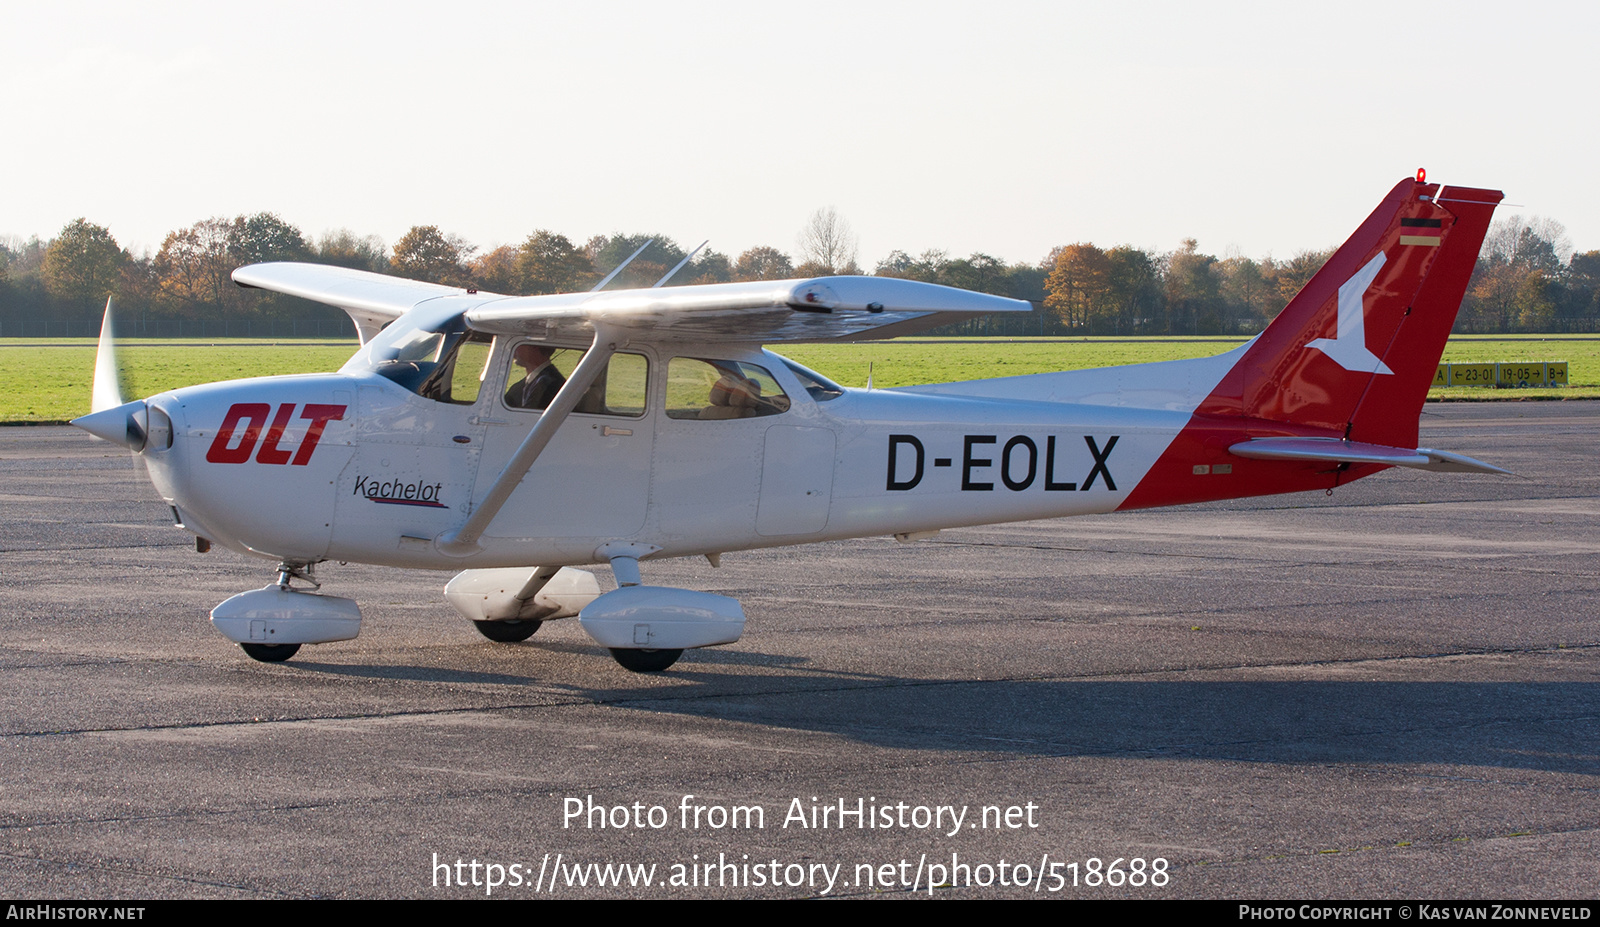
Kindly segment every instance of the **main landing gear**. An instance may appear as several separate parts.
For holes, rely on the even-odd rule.
[[[286,661],[296,654],[300,648],[301,644],[263,644],[241,643],[240,645],[244,652],[254,660],[267,663],[273,663]]]
[[[531,637],[541,628],[543,621],[531,619],[511,619],[507,620],[474,620],[473,624],[484,637],[492,641],[502,643],[514,643],[524,641]]]
[[[596,555],[609,560],[619,587],[587,604],[578,615],[581,626],[596,642],[607,648],[616,662],[631,672],[650,673],[662,672],[676,663],[685,649],[713,646],[738,641],[745,625],[745,614],[737,601],[728,597],[674,588],[642,585],[638,560],[661,550],[653,545],[613,543],[597,548]]]
[[[546,622],[572,616],[627,671],[658,674],[677,663],[685,649],[734,642],[740,638],[746,617],[734,599],[680,589],[641,586],[637,559],[661,550],[655,546],[617,543],[597,549],[596,556],[610,561],[620,588],[602,595],[596,577],[588,571],[554,567],[488,568],[462,571],[445,586],[445,598],[489,640],[502,643],[526,641]]]
[[[671,667],[682,655],[684,649],[647,649],[609,648],[610,653],[619,665],[633,672],[640,673],[648,673],[661,672]]]
[[[602,596],[593,574],[565,568],[543,567],[471,570],[459,574],[445,589],[446,598],[489,640],[508,644],[529,639],[549,620],[576,615],[585,631],[625,669],[639,673],[659,673],[674,665],[687,649],[737,642],[745,626],[745,615],[737,600],[714,594],[640,584],[636,557],[648,553],[641,545],[618,545],[596,552],[610,559],[620,587]],[[213,625],[254,660],[271,663],[291,659],[303,644],[355,639],[359,631],[362,615],[352,599],[318,594],[313,563],[280,563],[277,583],[229,598],[210,613]]]

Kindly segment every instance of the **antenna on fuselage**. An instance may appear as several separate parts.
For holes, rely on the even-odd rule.
[[[708,243],[709,239],[704,241],[692,251],[688,255],[652,286],[652,288],[658,288],[662,286],[676,274],[680,270],[691,261],[696,254]]]
[[[590,292],[597,292],[612,280],[648,247],[653,244],[654,239],[648,240],[600,281],[591,288]]]
[[[866,390],[873,390],[873,377],[872,373],[873,369],[873,362],[869,361],[869,369],[866,384]]]

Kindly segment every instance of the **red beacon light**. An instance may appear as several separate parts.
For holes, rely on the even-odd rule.
[[[1426,172],[1425,168],[1421,168],[1419,167],[1416,173],[1416,180],[1418,183],[1422,183],[1426,182]]]

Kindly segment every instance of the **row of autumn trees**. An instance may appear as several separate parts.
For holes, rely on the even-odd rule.
[[[46,319],[93,322],[108,295],[115,295],[125,319],[310,319],[327,317],[329,310],[315,303],[233,286],[229,276],[235,267],[263,261],[311,261],[507,294],[557,293],[587,289],[648,241],[654,240],[609,286],[651,286],[688,256],[670,237],[648,234],[597,236],[579,244],[556,232],[538,229],[522,242],[484,251],[433,226],[415,226],[392,245],[342,229],[310,240],[296,227],[269,213],[207,220],[169,234],[156,254],[135,255],[121,248],[107,229],[79,218],[50,240],[0,241],[0,331],[10,322]],[[1332,250],[1300,253],[1287,260],[1207,256],[1192,238],[1165,255],[1123,245],[1107,249],[1086,242],[1055,248],[1039,264],[1008,263],[982,253],[957,258],[933,249],[914,256],[894,250],[870,271],[1034,301],[1035,312],[982,318],[949,327],[949,335],[1230,334],[1258,331],[1321,266]],[[1600,251],[1574,255],[1559,223],[1513,216],[1496,223],[1485,245],[1456,329],[1469,332],[1594,331],[1600,318]],[[736,256],[703,249],[670,280],[673,285],[861,273],[850,228],[831,208],[815,213],[797,238],[797,257],[769,245],[751,248]]]

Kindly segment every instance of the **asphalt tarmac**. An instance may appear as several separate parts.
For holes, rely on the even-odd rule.
[[[257,664],[208,626],[207,611],[229,595],[269,583],[272,565],[221,551],[198,555],[126,454],[68,428],[0,428],[0,894],[14,898],[432,898],[890,896],[1112,898],[1594,898],[1600,891],[1600,402],[1429,405],[1422,441],[1512,469],[1517,477],[1387,472],[1334,492],[959,531],[907,545],[885,538],[725,556],[720,570],[698,560],[645,565],[646,581],[738,596],[752,619],[741,643],[690,654],[660,677],[624,672],[571,621],[551,623],[525,645],[490,644],[442,601],[444,575],[324,564],[324,591],[358,599],[366,618],[359,640],[305,648],[288,664]]]

